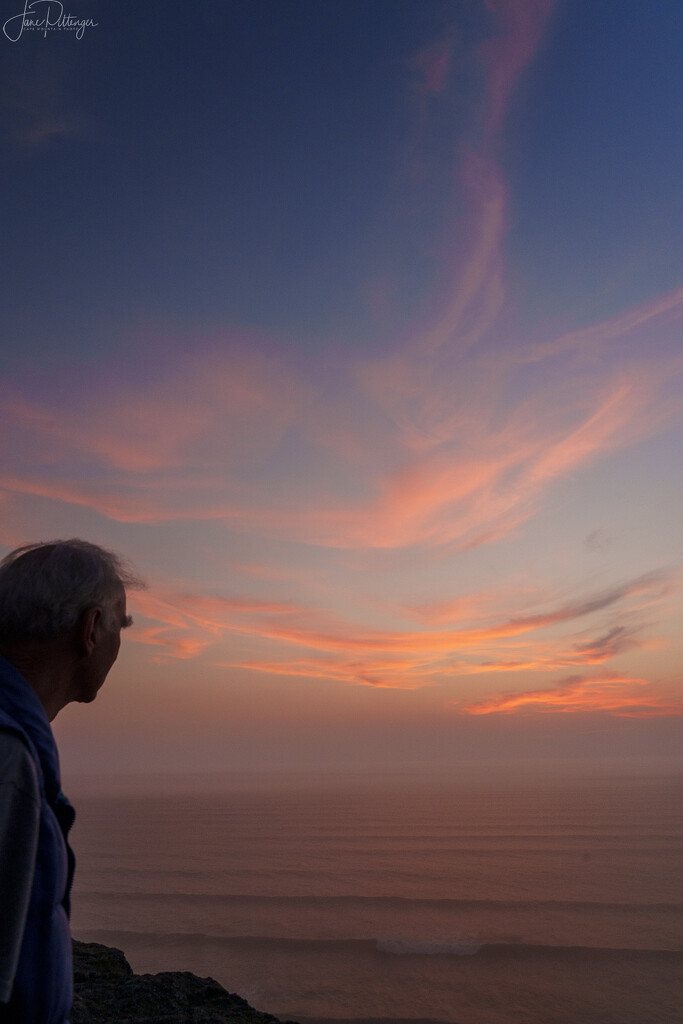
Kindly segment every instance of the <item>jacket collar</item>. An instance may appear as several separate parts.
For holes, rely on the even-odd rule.
[[[23,729],[34,746],[38,755],[44,779],[46,796],[50,802],[56,800],[61,788],[59,761],[57,749],[51,727],[45,711],[39,699],[29,684],[13,665],[0,655],[0,707]]]

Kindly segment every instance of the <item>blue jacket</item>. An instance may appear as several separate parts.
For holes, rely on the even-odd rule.
[[[48,718],[37,696],[27,682],[12,665],[0,656],[0,726],[17,732],[24,740],[35,763],[41,798],[38,843],[34,877],[20,957],[11,998],[6,1008],[0,1009],[0,1020],[20,1024],[67,1024],[73,999],[73,971],[69,916],[69,898],[75,860],[66,840],[76,813],[61,792],[58,753]]]

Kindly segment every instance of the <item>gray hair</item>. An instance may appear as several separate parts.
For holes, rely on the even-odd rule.
[[[72,539],[26,545],[16,549],[0,561],[0,641],[51,639],[69,633],[76,625],[83,612],[95,606],[102,606],[110,629],[114,603],[125,588],[141,588],[146,586],[117,554],[87,541]]]

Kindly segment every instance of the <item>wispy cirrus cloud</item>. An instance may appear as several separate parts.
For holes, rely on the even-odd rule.
[[[683,285],[671,290],[603,320],[578,329],[568,331],[518,349],[511,357],[521,361],[536,361],[559,355],[568,351],[589,354],[599,351],[613,351],[612,343],[632,341],[635,334],[637,343],[652,333],[660,333],[670,326],[675,325],[683,318]],[[672,366],[679,374],[681,369],[681,358],[679,354],[672,358]],[[674,344],[678,336],[675,332],[671,337]]]
[[[641,628],[619,625],[611,628],[605,633],[579,641],[568,638],[550,641],[528,639],[524,642],[500,643],[496,645],[510,653],[497,660],[485,658],[473,664],[457,663],[455,667],[462,672],[493,675],[506,673],[558,671],[573,666],[601,665],[619,655],[644,645]]]
[[[441,36],[426,46],[415,55],[410,62],[411,68],[416,72],[418,79],[416,86],[421,93],[430,94],[437,94],[442,92],[446,86],[451,62],[453,43],[452,32]]]
[[[431,685],[433,676],[437,674],[429,665],[425,665],[420,659],[409,659],[404,655],[399,657],[348,658],[319,656],[285,661],[271,660],[265,658],[219,663],[224,667],[230,669],[238,668],[271,675],[311,677],[321,679],[333,679],[350,685],[367,686],[380,689],[415,690]]]
[[[488,106],[486,122],[487,137],[492,137],[499,129],[513,89],[521,73],[536,53],[553,6],[552,0],[487,0],[487,5],[499,27],[499,32],[483,46],[483,56],[488,72]]]
[[[113,362],[91,391],[79,376],[62,391],[6,385],[2,397],[4,454],[0,488],[20,505],[37,499],[92,510],[116,522],[132,524],[210,523],[263,540],[343,551],[417,552],[435,559],[518,535],[547,502],[554,489],[609,455],[652,435],[678,414],[666,391],[683,366],[670,334],[683,313],[683,290],[677,289],[608,318],[576,329],[524,329],[506,278],[505,251],[509,188],[497,159],[496,141],[509,96],[536,51],[550,7],[544,0],[490,0],[489,9],[502,30],[484,46],[485,96],[476,132],[459,142],[450,175],[465,211],[457,225],[445,218],[427,314],[413,318],[386,347],[379,341],[363,356],[352,346],[331,374],[329,353],[296,362],[281,339],[245,338],[232,330],[185,340],[185,354],[161,351],[152,371],[137,375]],[[541,585],[524,594],[504,595],[493,586],[485,593],[435,598],[418,606],[387,602],[388,616],[365,616],[361,583],[354,620],[314,602],[201,594],[179,584],[134,597],[135,609],[144,618],[135,638],[162,659],[199,657],[268,674],[325,677],[352,684],[405,689],[456,683],[466,677],[510,678],[510,673],[558,673],[605,664],[647,642],[646,609],[664,600],[674,584],[670,573],[644,574],[564,601],[550,599]],[[616,675],[574,677],[555,688],[521,692],[471,705],[473,715],[535,707],[565,712],[581,705],[624,715],[623,707],[665,707],[647,684]],[[448,32],[416,56],[410,68],[425,108],[448,93],[455,41]],[[250,572],[266,588],[278,575],[263,564]],[[664,339],[656,359],[643,349],[642,338]],[[140,337],[140,348],[153,350],[156,339]],[[254,653],[231,650],[237,638]],[[641,689],[650,701],[637,703]]]
[[[91,396],[80,380],[62,396],[36,399],[8,385],[2,397],[5,436],[13,442],[5,457],[0,487],[26,501],[38,497],[91,509],[118,522],[147,523],[187,520],[223,522],[230,530],[338,549],[474,548],[507,537],[533,518],[555,485],[617,450],[648,436],[670,421],[674,409],[662,394],[681,366],[674,354],[655,361],[619,344],[638,330],[659,330],[683,312],[683,293],[679,290],[605,321],[543,339],[526,340],[510,315],[504,268],[507,190],[492,141],[512,88],[537,49],[549,4],[492,1],[488,7],[499,30],[483,48],[487,84],[483,121],[490,127],[477,142],[461,147],[455,179],[468,197],[468,223],[443,244],[441,293],[422,322],[414,321],[390,351],[348,358],[333,384],[319,360],[295,367],[267,338],[194,337],[181,361],[171,354],[140,381],[116,369]],[[450,30],[415,57],[430,95],[445,90],[453,37]]]
[[[372,494],[351,504],[340,497],[332,508],[323,504],[306,532],[316,542],[343,547],[397,547],[448,544],[467,547],[506,535],[532,516],[552,484],[648,432],[658,415],[655,398],[661,370],[621,372],[602,387],[594,386],[591,395],[564,395],[552,392],[544,397],[525,398],[502,423],[494,424],[497,395],[496,383],[487,395],[485,384],[465,372],[465,382],[454,388],[447,402],[444,391],[453,374],[444,373],[441,383],[418,390],[421,374],[411,377],[406,366],[406,385],[382,379],[379,370],[371,385],[393,418],[401,446],[395,457],[397,467],[366,482]],[[473,394],[457,401],[470,383]]]
[[[6,395],[3,412],[6,429],[14,437],[14,457],[7,459],[0,483],[5,490],[90,507],[118,521],[221,520],[238,529],[340,548],[394,548],[450,544],[465,548],[504,536],[532,516],[552,484],[651,430],[658,414],[656,392],[664,369],[622,372],[606,386],[594,386],[592,395],[552,394],[544,399],[525,397],[500,424],[492,423],[499,392],[496,380],[487,395],[483,370],[465,375],[472,394],[461,384],[447,400],[448,373],[440,383],[418,378],[419,393],[407,392],[388,377],[383,397],[384,421],[377,436],[366,434],[363,459],[351,466],[338,446],[339,473],[333,475],[328,458],[324,472],[309,473],[333,444],[322,397],[313,400],[317,384],[256,361],[246,368],[224,362],[190,367],[184,380],[164,381],[144,399],[133,391],[125,398],[53,409]],[[338,397],[336,427],[355,437],[353,393],[345,392],[345,423]],[[37,444],[44,453],[43,466],[23,454]],[[370,390],[379,392],[381,376],[378,370]]]
[[[500,694],[482,701],[472,702],[462,706],[462,710],[471,715],[506,714],[516,714],[526,712],[553,713],[605,712],[613,715],[632,717],[654,717],[683,715],[683,700],[658,693],[650,681],[613,673],[605,673],[598,676],[581,677],[577,676],[569,677],[551,688],[525,691],[511,694]]]
[[[673,572],[660,570],[651,572],[609,588],[601,592],[561,604],[554,608],[532,614],[511,617],[507,624],[513,633],[533,630],[577,619],[605,609],[627,598],[638,598],[647,604],[652,600],[659,600],[671,593],[676,576]],[[415,608],[410,610],[424,621],[431,623],[444,623],[460,616],[462,605],[461,601],[450,602],[446,601]],[[483,603],[491,600],[492,595],[480,595],[478,601]],[[520,600],[517,595],[510,600]]]
[[[78,387],[65,403],[56,399],[52,407],[6,390],[2,403],[2,413],[16,434],[21,430],[52,441],[53,452],[71,459],[80,455],[96,458],[104,468],[131,475],[168,472],[192,466],[220,469],[266,457],[278,443],[302,397],[280,359],[233,342],[228,334],[222,341],[222,350],[216,351],[215,339],[196,339],[196,353],[181,361],[165,360],[152,381],[127,379],[123,388],[116,375],[94,395]]]
[[[254,622],[267,623],[275,617],[290,616],[300,610],[295,604],[241,597],[215,597],[199,594],[156,590],[133,595],[133,604],[137,612],[141,613],[149,623],[136,631],[134,638],[137,642],[161,648],[167,656],[185,658],[193,656],[231,631],[245,633],[254,632]]]
[[[545,613],[473,624],[469,628],[409,630],[372,628],[293,601],[271,601],[248,597],[220,597],[174,591],[151,591],[133,596],[134,607],[145,619],[135,639],[159,648],[161,657],[187,657],[213,645],[218,664],[279,675],[327,677],[357,685],[405,689],[448,683],[466,676],[526,671],[551,672],[569,667],[601,664],[642,643],[639,611],[669,594],[671,578],[661,573],[635,579],[608,593],[589,596]],[[629,625],[615,625],[598,633],[592,620],[581,634],[558,638],[534,636],[539,630],[595,615],[619,603]],[[223,641],[240,636],[257,642],[262,651],[258,656],[228,660],[221,654]]]

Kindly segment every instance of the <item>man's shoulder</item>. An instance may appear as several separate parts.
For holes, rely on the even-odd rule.
[[[0,784],[12,784],[37,800],[39,796],[39,787],[35,763],[25,740],[17,730],[0,725]]]

